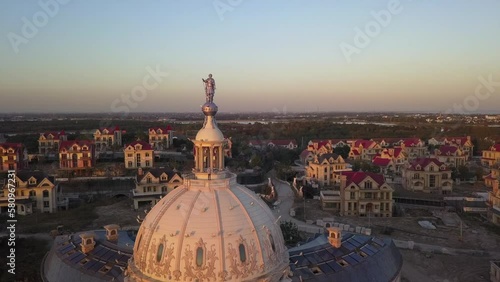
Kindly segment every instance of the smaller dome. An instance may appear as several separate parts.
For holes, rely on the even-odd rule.
[[[195,139],[199,141],[217,141],[221,142],[224,141],[224,137],[222,132],[216,127],[209,127],[207,126],[198,131],[198,132]]]
[[[217,105],[212,102],[206,102],[203,106],[202,104],[202,109],[203,113],[207,116],[215,116],[216,112],[217,114],[218,109]]]

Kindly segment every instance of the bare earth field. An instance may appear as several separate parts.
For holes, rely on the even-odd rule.
[[[138,214],[141,218],[145,218],[145,214],[143,210],[135,211],[132,207],[133,201],[127,198],[118,202],[113,204],[96,207],[95,211],[99,217],[92,222],[92,228],[102,228],[102,226],[109,224],[117,224],[122,227],[127,227],[134,226],[138,228],[139,224],[136,219]]]
[[[482,218],[475,216],[461,216],[462,222],[462,239],[460,235],[460,224],[455,227],[446,227],[441,220],[433,216],[431,211],[423,209],[417,209],[407,210],[406,217],[378,218],[338,217],[327,211],[321,210],[319,200],[306,200],[306,218],[312,220],[327,218],[333,218],[338,222],[356,226],[371,227],[372,235],[400,240],[412,241],[431,245],[435,245],[447,248],[483,251],[489,252],[491,255],[469,255],[465,254],[455,255],[449,255],[433,252],[424,252],[417,250],[400,250],[403,256],[404,262],[402,274],[402,281],[418,282],[423,281],[457,282],[484,281],[489,281],[490,260],[500,260],[500,228],[495,228],[483,222]],[[421,220],[427,220],[433,223],[437,228],[433,230],[423,228],[417,223]],[[303,202],[296,202],[297,219],[303,220]]]

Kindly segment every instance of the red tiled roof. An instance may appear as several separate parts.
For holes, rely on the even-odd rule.
[[[162,133],[165,134],[172,130],[172,127],[169,125],[165,126],[167,127],[155,127],[149,128],[148,132],[149,131],[153,131],[158,132],[156,131],[161,130]]]
[[[59,139],[60,136],[62,136],[66,135],[64,130],[59,131],[61,132],[45,132],[40,134],[46,138],[51,134],[53,135],[55,139]]]
[[[437,149],[435,151],[436,154],[441,155],[451,155],[457,152],[458,148],[459,147],[454,146],[445,145],[441,146]]]
[[[148,142],[137,140],[139,141],[135,141],[126,145],[125,148],[129,147],[130,146],[134,147],[138,144],[142,145],[142,150],[153,150],[152,146]]]
[[[10,148],[14,149],[15,152],[17,152],[24,147],[22,143],[11,143],[5,142],[7,143],[0,143],[0,147],[4,149],[4,150],[8,150]]]
[[[62,149],[66,149],[67,150],[73,147],[73,145],[77,145],[81,147],[82,146],[86,145],[90,147],[94,145],[93,141],[87,140],[73,140],[69,141],[63,141],[61,142],[59,151],[61,152]]]
[[[414,147],[418,145],[421,141],[419,138],[407,138],[403,140],[403,144],[407,147]]]
[[[465,144],[468,140],[468,138],[466,137],[447,137],[446,139],[447,143],[453,143],[451,144],[461,145]]]
[[[359,147],[361,144],[363,147],[364,148],[369,148],[374,146],[377,144],[373,141],[369,140],[361,140],[359,139],[355,141],[353,146],[355,147]]]
[[[108,132],[108,134],[114,134],[115,131],[120,131],[120,130],[119,126],[115,126],[113,129],[113,127],[101,128],[97,129],[102,133],[105,130],[109,131]]]
[[[372,162],[374,165],[379,166],[385,167],[389,165],[391,163],[391,159],[378,157],[375,157]]]
[[[411,162],[409,169],[412,170],[422,170],[430,164],[433,163],[440,167],[440,169],[442,171],[441,166],[444,164],[435,158],[418,158]],[[421,166],[420,167],[420,169],[416,169],[417,165]],[[444,169],[445,170],[448,170],[446,169],[448,168]]]
[[[346,185],[348,185],[354,182],[357,186],[358,185],[368,177],[372,178],[377,184],[381,185],[385,183],[384,175],[375,173],[367,172],[361,172],[357,171],[359,172],[343,172],[340,174],[345,175],[346,175],[347,179],[347,181]]]

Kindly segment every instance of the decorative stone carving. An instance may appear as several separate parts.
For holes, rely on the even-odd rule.
[[[216,279],[215,268],[215,263],[218,259],[216,251],[215,244],[211,245],[210,250],[207,251],[206,244],[201,237],[200,239],[195,245],[195,249],[193,250],[190,244],[185,245],[184,255],[181,260],[184,260],[184,280],[190,281],[194,280],[198,280],[199,282],[215,280]],[[203,249],[203,261],[201,265],[202,266],[198,266],[195,259],[196,251],[199,247]]]

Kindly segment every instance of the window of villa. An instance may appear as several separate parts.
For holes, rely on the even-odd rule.
[[[151,177],[149,177],[145,180],[147,180],[147,183],[152,183],[152,181]]]
[[[366,181],[364,184],[364,188],[367,189],[371,189],[372,187],[372,182],[370,181]]]
[[[164,246],[163,244],[160,244],[157,251],[156,260],[158,262],[160,262],[162,258]]]
[[[350,199],[355,199],[355,192],[350,192]]]
[[[44,190],[43,193],[43,197],[45,198],[49,197],[49,191],[48,190]]]
[[[429,180],[429,186],[431,187],[435,187],[436,185],[436,179],[435,175],[430,175]]]
[[[364,198],[367,199],[371,199],[372,197],[372,193],[364,193]]]
[[[36,184],[36,179],[31,178],[29,181],[30,186],[31,185]]]
[[[49,201],[44,201],[43,204],[44,202],[44,207],[47,208],[49,207]]]

